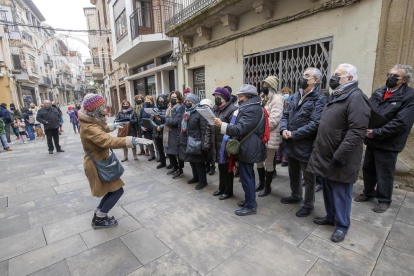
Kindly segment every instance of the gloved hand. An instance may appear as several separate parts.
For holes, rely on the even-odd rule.
[[[132,143],[133,147],[137,147],[137,143],[134,137],[132,140]]]

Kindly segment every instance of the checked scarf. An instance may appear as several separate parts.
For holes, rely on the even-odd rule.
[[[195,106],[188,109],[186,107],[185,114],[183,116],[181,131],[182,133],[186,131],[187,129],[187,122],[189,121],[191,114],[191,113],[195,112],[197,107],[199,107],[199,104],[196,104]]]

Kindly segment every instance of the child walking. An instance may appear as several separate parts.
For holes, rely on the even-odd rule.
[[[24,121],[23,121],[18,117],[16,117],[14,121],[14,126],[19,132],[21,136],[21,143],[26,144],[28,143],[26,133],[26,128],[25,130],[26,125]]]

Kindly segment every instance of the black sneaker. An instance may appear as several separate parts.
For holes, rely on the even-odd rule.
[[[49,151],[49,154],[53,154],[53,151]]]
[[[181,170],[177,170],[174,174],[172,178],[175,179],[176,179],[182,176],[183,175],[183,171]]]
[[[174,169],[172,169],[166,173],[168,174],[166,175],[174,175],[177,171],[177,170],[173,168]],[[168,170],[168,167],[167,168]]]
[[[329,219],[325,216],[326,217],[317,217],[313,219],[313,221],[315,224],[322,225],[330,225],[334,226],[335,225],[332,221],[328,220]]]
[[[282,167],[288,167],[288,162],[283,162],[281,166]]]
[[[189,184],[194,184],[199,182],[199,179],[193,178],[189,180],[186,182]]]
[[[283,198],[281,199],[281,203],[286,204],[297,204],[301,203],[303,199],[302,198],[298,199],[294,198],[290,196],[291,197]]]
[[[155,168],[160,169],[166,167],[166,164],[163,164],[161,163]]]
[[[214,167],[210,167],[208,174],[210,175],[214,175],[215,173],[215,168]]]
[[[255,208],[246,208],[242,207],[244,208],[235,211],[235,214],[239,216],[243,216],[252,215],[257,213],[257,209]]]
[[[94,228],[95,230],[97,229],[108,228],[116,226],[118,223],[116,219],[112,220],[107,216],[103,218],[97,217],[94,224]]]
[[[155,157],[151,157],[147,160],[150,161],[152,161],[156,159]]]
[[[298,211],[297,210],[296,216],[299,217],[305,217],[309,216],[312,211],[314,208],[315,207],[309,208],[308,208],[304,206]]]
[[[95,212],[92,220],[91,225],[93,227],[94,227],[96,219],[97,219],[96,213]],[[114,216],[112,216],[108,218],[111,220],[115,220]]]
[[[331,237],[331,240],[334,242],[342,242],[344,239],[347,233],[344,232],[340,230],[335,230],[335,231]]]
[[[173,167],[173,166],[174,165],[170,164],[165,168],[170,169],[174,168]]]
[[[209,184],[205,183],[199,183],[195,188],[195,190],[200,190],[207,186]]]
[[[64,150],[60,149],[58,150],[56,151],[58,152],[66,152]]]

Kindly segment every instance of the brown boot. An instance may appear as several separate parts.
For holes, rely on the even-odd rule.
[[[133,147],[132,150],[134,160],[138,160],[137,154],[137,150],[136,147]]]
[[[148,149],[145,149],[145,155],[147,156],[151,155],[150,154]]]
[[[124,162],[128,160],[128,149],[124,148],[126,149],[123,149],[124,157],[121,161],[122,162]]]
[[[8,147],[4,150],[8,151],[12,151],[13,150],[9,147]]]

